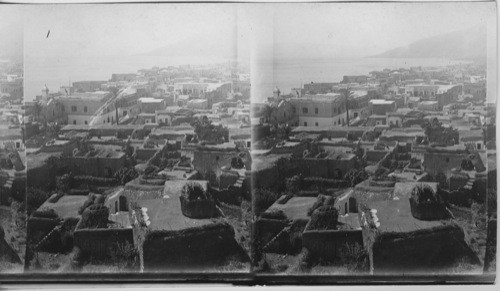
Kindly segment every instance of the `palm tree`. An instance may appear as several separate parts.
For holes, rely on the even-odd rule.
[[[345,99],[346,115],[346,123],[348,127],[349,125],[349,102],[354,96],[354,94],[349,87],[345,88],[340,90],[342,91],[340,91],[342,95]]]

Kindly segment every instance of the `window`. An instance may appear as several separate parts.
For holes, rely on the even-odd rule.
[[[16,148],[20,148],[20,142],[16,142]]]
[[[481,145],[479,142],[477,145],[477,149],[480,150],[481,150]]]
[[[318,122],[317,123],[316,121],[315,126],[318,126]]]
[[[125,109],[123,112],[123,116],[126,116],[127,115],[127,111]]]
[[[297,113],[296,112],[296,108],[294,106],[292,109],[293,114]]]
[[[446,162],[449,163],[450,161],[450,159],[448,158],[446,158]]]
[[[319,113],[319,109],[317,108],[315,108],[315,114],[318,114]]]
[[[304,122],[304,126],[307,127],[307,122]]]
[[[76,112],[77,111],[77,107],[75,106],[71,106],[71,108],[72,112]]]
[[[84,106],[84,112],[86,113],[88,110],[87,106]]]
[[[73,120],[73,124],[76,125],[76,120]]]
[[[304,114],[307,114],[308,112],[308,108],[304,107],[303,106],[302,110]]]
[[[89,123],[86,121],[84,121],[85,125],[87,125]]]

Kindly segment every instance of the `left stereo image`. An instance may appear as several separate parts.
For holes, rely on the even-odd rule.
[[[0,69],[0,208],[0,273],[22,273],[24,269],[24,262],[27,238],[26,217],[26,211],[30,206],[26,199],[26,151],[23,125],[24,121],[23,64],[23,22],[18,7],[12,6],[0,8]]]

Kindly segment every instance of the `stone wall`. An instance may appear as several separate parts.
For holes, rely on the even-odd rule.
[[[423,230],[405,233],[384,233],[376,237],[374,242],[371,246],[373,270],[375,274],[398,274],[409,271],[416,272],[424,272],[428,273],[431,268],[437,268],[445,266],[460,258],[468,257],[474,261],[478,259],[464,241],[464,232],[460,227],[450,224]]]
[[[328,159],[306,158],[300,158],[296,159],[292,159],[292,162],[300,169],[302,174],[306,177],[317,177],[328,178],[341,179],[348,171],[357,167],[357,162],[355,158],[347,160],[345,159],[338,160]]]
[[[98,257],[100,258],[109,256],[111,250],[116,250],[118,245],[127,243],[134,244],[133,233],[132,228],[112,229],[84,229],[80,228],[81,220],[77,225],[74,234],[74,245],[80,248],[84,252],[93,257]]]
[[[341,257],[342,253],[345,252],[346,248],[357,243],[360,245],[364,244],[361,230],[308,230],[306,226],[306,230],[302,233],[303,246],[311,252],[312,254],[317,255],[323,258],[336,258]]]
[[[183,267],[183,265],[190,264],[197,266],[219,260],[223,259],[234,251],[234,247],[236,243],[234,237],[234,231],[230,225],[223,223],[215,223],[211,225],[186,230],[181,233],[169,231],[164,232],[160,231],[151,232],[146,235],[141,252],[142,256],[141,260],[144,271],[158,270]]]
[[[61,159],[63,164],[67,166],[69,171],[70,171],[76,175],[85,175],[99,177],[110,177],[121,168],[125,166],[126,158],[124,154],[123,156],[116,158],[92,157],[84,158],[86,157],[62,157]]]

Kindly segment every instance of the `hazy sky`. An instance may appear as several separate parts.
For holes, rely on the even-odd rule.
[[[289,58],[357,58],[378,54],[410,43],[420,39],[489,23],[491,28],[496,16],[494,2],[454,2],[450,3],[291,3],[280,4],[272,3],[248,4],[140,4],[118,5],[38,5],[25,7],[25,59],[35,66],[37,61],[53,57],[86,59],[95,56],[132,56],[151,52],[174,58],[178,56],[214,57],[249,61],[252,68],[252,89],[258,92],[259,80],[273,80],[274,71],[261,71],[258,65],[261,59],[282,57]]]
[[[0,58],[5,58],[9,59],[22,60],[23,52],[22,53],[23,45],[23,26],[22,19],[19,6],[5,5],[0,5]]]
[[[237,12],[235,6],[206,4],[200,5],[169,5],[150,4],[146,5],[77,5],[39,6],[27,8],[26,43],[30,54],[40,56],[123,56],[147,53],[158,48],[169,46],[172,54],[185,54],[186,52],[207,53],[230,57],[236,55]],[[51,34],[47,37],[49,29]]]
[[[168,47],[172,54],[191,53],[210,54],[233,57],[237,54],[248,58],[250,50],[247,43],[254,28],[262,22],[275,24],[267,29],[274,31],[274,37],[270,40],[276,49],[292,56],[322,55],[334,55],[340,57],[357,57],[380,53],[412,42],[422,38],[484,24],[488,17],[494,16],[494,3],[399,3],[269,4],[193,4],[171,5],[152,4],[144,5],[82,5],[32,6],[27,8],[26,46],[32,48],[30,55],[48,56],[79,55],[83,56],[130,55],[150,52],[158,48]]]
[[[285,53],[292,55],[320,55],[344,57],[356,57],[374,55],[398,47],[406,45],[416,40],[440,34],[468,28],[478,25],[485,25],[487,20],[496,16],[494,3],[475,3],[471,2],[459,3],[357,3],[274,5],[274,33],[275,53],[277,47]]]

